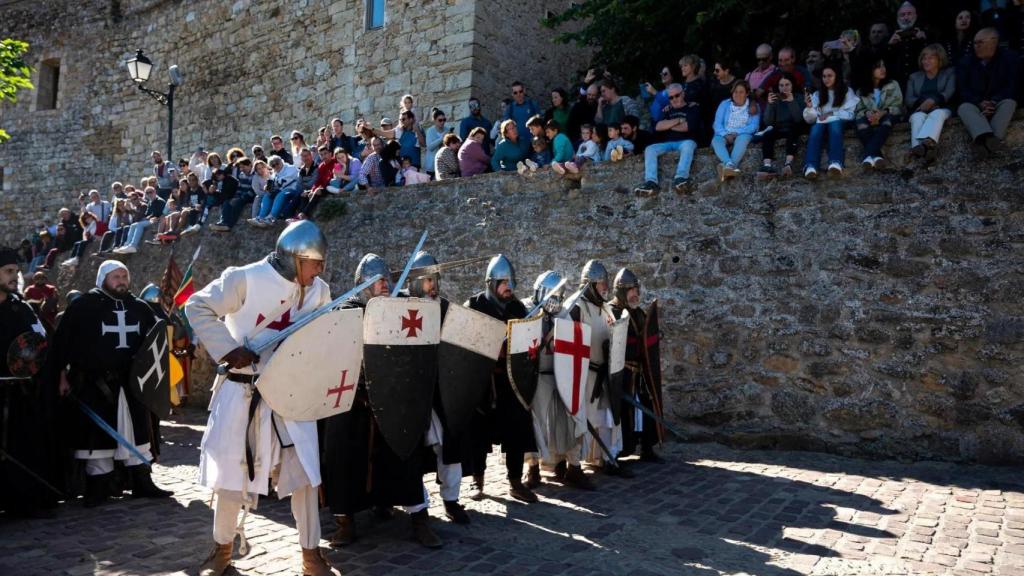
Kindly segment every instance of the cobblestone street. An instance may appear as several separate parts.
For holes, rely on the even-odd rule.
[[[328,552],[332,561],[350,575],[462,573],[498,575],[504,574],[683,575],[744,574],[776,575],[893,574],[1024,575],[1024,480],[1017,469],[928,463],[869,462],[811,453],[730,450],[715,444],[671,445],[664,451],[665,465],[635,464],[636,480],[597,477],[599,490],[590,493],[568,490],[551,481],[540,488],[541,502],[527,506],[507,497],[498,454],[494,454],[488,481],[489,499],[479,502],[463,499],[473,519],[469,527],[456,526],[445,520],[432,475],[428,477],[435,528],[446,543],[441,550],[426,550],[412,541],[408,519],[402,512],[387,520],[375,520],[368,514],[358,516],[359,539],[352,547]],[[165,425],[164,464],[155,467],[156,482],[175,491],[174,501],[125,500],[87,511],[77,503],[61,506],[55,519],[31,521],[0,519],[0,574],[194,574],[209,548],[212,513],[208,506],[210,492],[194,483],[205,414],[193,409]],[[235,560],[235,573],[252,575],[293,574],[299,567],[299,549],[288,503],[264,499],[247,524],[251,553]],[[325,538],[333,529],[333,522],[326,512],[322,516]]]

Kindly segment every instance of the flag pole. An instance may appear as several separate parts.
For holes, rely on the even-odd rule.
[[[200,254],[202,245],[199,243],[182,277],[182,281],[181,282],[175,291],[175,295],[180,291],[185,281],[188,277],[194,264],[197,260]],[[172,306],[168,315],[173,315],[178,307],[176,299],[172,299]]]

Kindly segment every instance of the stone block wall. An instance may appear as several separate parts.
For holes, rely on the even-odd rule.
[[[578,185],[542,172],[524,177],[513,174],[487,175],[348,199],[348,214],[322,223],[332,247],[325,276],[336,293],[351,287],[353,269],[364,252],[377,251],[395,268],[401,266],[424,228],[431,232],[426,247],[442,261],[504,252],[515,262],[523,297],[536,276],[550,267],[576,279],[585,260],[598,257],[613,271],[627,265],[642,278],[645,301],[661,301],[667,416],[691,438],[720,440],[735,445],[805,449],[881,458],[941,459],[1024,464],[1024,197],[1019,186],[1024,129],[1017,120],[1010,133],[1011,159],[972,164],[962,127],[954,121],[945,130],[938,167],[901,175],[864,173],[852,160],[844,178],[813,183],[798,179],[762,184],[751,177],[759,156],[749,154],[744,177],[721,185],[715,180],[713,156],[701,150],[693,164],[697,190],[684,198],[667,191],[651,199],[637,199],[630,191],[643,177],[640,159],[588,169]],[[270,251],[277,233],[242,227],[229,234],[190,236],[173,248],[181,266],[200,242],[205,253],[196,269],[197,284],[211,281],[227,266],[258,258]],[[134,289],[159,279],[171,248],[147,246],[125,260],[133,272]],[[483,287],[483,265],[444,274],[441,293],[459,303]],[[98,260],[94,258],[61,273],[61,288],[91,286]],[[893,133],[887,155],[899,159],[909,136],[902,128]],[[208,384],[210,362],[204,358],[197,371],[198,396]],[[666,156],[660,165],[663,185],[672,172],[676,158]],[[851,160],[860,148],[850,137],[846,153]]]
[[[364,116],[375,125],[385,115],[397,120],[399,100],[404,93],[416,94],[418,114],[424,118],[435,105],[448,113],[453,125],[467,113],[466,102],[471,94],[479,96],[492,119],[513,75],[524,74],[542,103],[547,104],[546,90],[569,81],[564,59],[579,60],[579,49],[550,45],[551,35],[539,29],[546,2],[532,0],[512,11],[502,3],[471,0],[387,0],[385,27],[366,31],[366,0],[304,0],[282,3],[249,0],[178,2],[159,0],[84,0],[68,11],[65,3],[1,0],[0,36],[24,39],[32,45],[26,60],[38,69],[44,61],[61,63],[56,110],[36,110],[37,92],[22,92],[19,104],[0,107],[0,120],[13,139],[0,149],[4,185],[0,193],[0,243],[14,243],[64,205],[74,208],[78,193],[94,187],[104,192],[113,180],[136,183],[151,170],[149,152],[166,148],[167,110],[132,85],[123,63],[141,47],[155,64],[149,87],[166,90],[168,66],[177,64],[186,78],[175,94],[174,157],[188,156],[199,145],[222,152],[232,146],[269,145],[269,136],[300,129],[312,145],[318,128],[337,115],[345,120],[351,135],[356,117]],[[491,53],[501,55],[501,64],[482,64]],[[511,44],[509,34],[521,39]]]

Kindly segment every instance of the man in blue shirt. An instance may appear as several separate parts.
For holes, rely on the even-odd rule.
[[[401,112],[400,121],[400,128],[395,131],[396,138],[400,146],[399,157],[408,157],[418,170],[421,166],[421,150],[424,145],[425,138],[422,132],[416,123],[416,118],[414,112],[408,110]]]
[[[473,97],[468,100],[469,115],[461,120],[459,132],[461,141],[466,141],[473,128],[480,127],[484,128],[487,134],[483,146],[485,151],[490,155],[491,145],[489,135],[492,128],[492,122],[483,116],[480,102],[477,98]]]
[[[701,121],[698,107],[687,106],[683,87],[676,82],[668,87],[670,107],[663,117],[655,126],[656,135],[661,142],[646,147],[644,154],[644,167],[645,181],[634,190],[638,196],[650,196],[656,194],[659,188],[658,179],[658,156],[668,152],[679,152],[679,158],[672,185],[676,193],[683,194],[691,188],[690,169],[697,146],[696,139],[701,133]]]
[[[528,120],[535,115],[541,114],[541,110],[535,101],[526,97],[525,87],[521,81],[516,81],[511,84],[513,101],[507,109],[503,120],[511,119],[515,121],[518,127],[526,126]],[[531,151],[531,140],[528,138],[520,138],[518,142],[523,157],[527,157]]]

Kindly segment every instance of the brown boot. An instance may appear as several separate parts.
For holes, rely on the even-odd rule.
[[[340,547],[352,544],[355,540],[354,518],[350,515],[336,515],[335,518],[337,529],[330,539],[330,545],[333,547]]]
[[[564,478],[565,485],[583,490],[592,491],[596,489],[596,487],[588,476],[584,474],[580,465],[569,465]]]
[[[207,558],[200,567],[200,576],[221,576],[231,565],[233,542],[225,544],[215,544],[212,550]]]
[[[523,484],[522,481],[517,478],[509,481],[509,495],[518,500],[528,503],[533,503],[538,501],[538,498],[534,492]]]
[[[535,464],[529,466],[526,478],[524,481],[524,485],[532,490],[535,489],[541,485],[541,481],[540,466]]]
[[[425,509],[411,515],[411,522],[415,539],[422,545],[428,548],[440,548],[443,544],[441,540],[429,526],[429,518],[428,511]]]
[[[327,560],[320,547],[312,549],[302,548],[302,564],[303,576],[340,576],[340,571],[335,570]]]
[[[477,501],[483,500],[486,496],[484,492],[484,475],[474,475],[473,478],[474,493],[470,497],[472,500]]]

